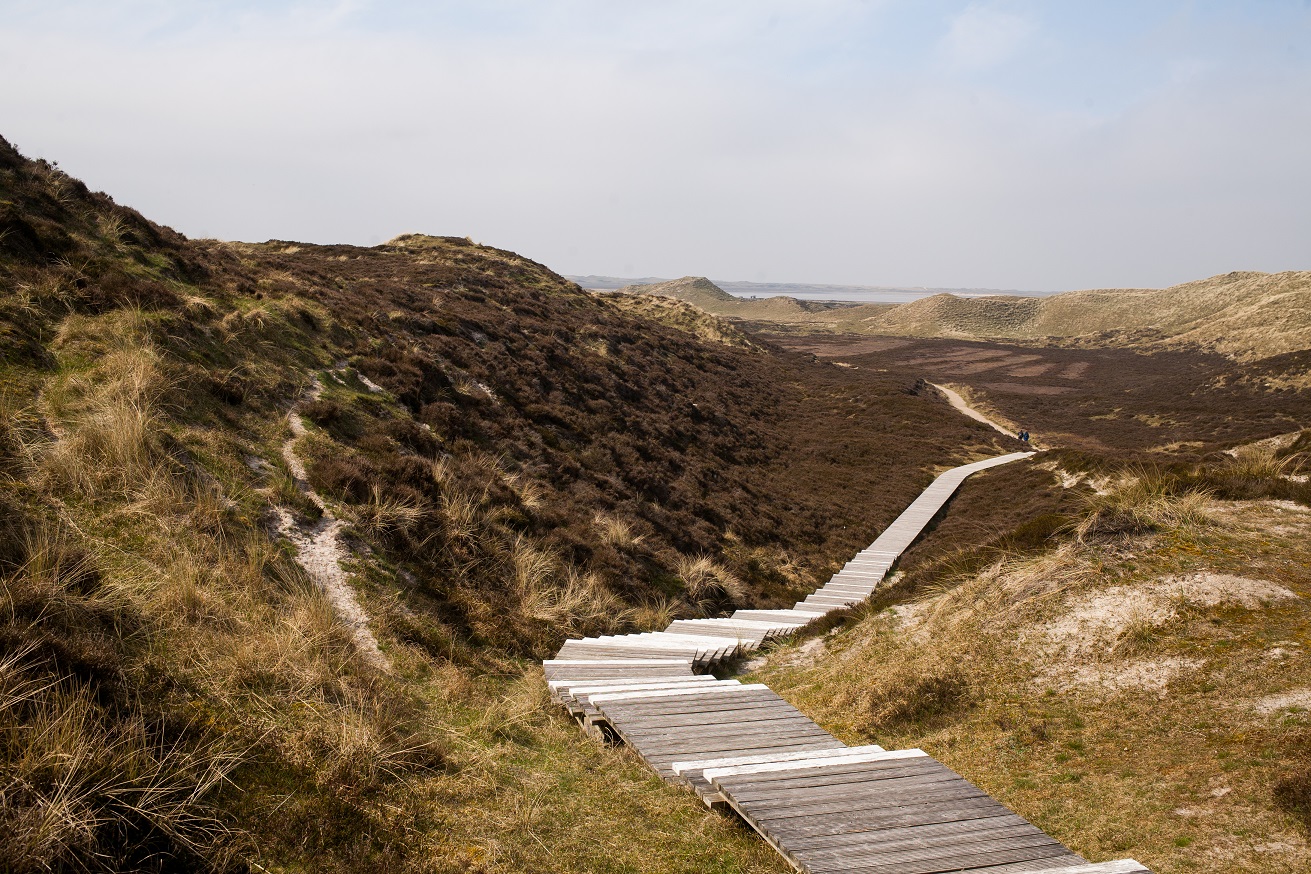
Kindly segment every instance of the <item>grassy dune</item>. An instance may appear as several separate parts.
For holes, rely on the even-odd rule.
[[[942,466],[999,449],[992,435],[904,385],[752,342],[697,315],[627,311],[514,254],[457,239],[407,236],[375,248],[189,241],[0,142],[0,857],[4,870],[541,871],[782,871],[782,862],[734,820],[707,812],[691,794],[666,786],[623,750],[593,745],[549,706],[537,661],[570,633],[645,629],[735,606],[787,603],[886,524]],[[341,569],[382,655],[372,659],[334,602],[304,570],[285,526],[312,534],[326,509],[340,523]],[[308,499],[292,458],[325,506]]]
[[[1171,346],[1194,346],[1245,359],[1263,358],[1306,349],[1311,335],[1311,271],[1294,271],[1279,273],[1235,272],[1166,288],[1077,291],[1044,298],[990,297],[963,299],[943,294],[906,304],[866,323],[867,332],[926,337],[932,336],[979,339],[1026,339],[1097,337],[1099,344],[1112,345],[1155,343]]]
[[[749,301],[726,294],[707,280],[689,277],[655,285],[629,287],[626,292],[679,298],[712,314],[747,321],[766,331],[1010,341],[1146,348],[1197,348],[1248,361],[1297,353],[1311,348],[1311,271],[1292,271],[1280,273],[1236,272],[1162,289],[1121,289],[1076,291],[1041,298],[998,295],[965,299],[946,292],[901,305],[827,305],[781,297]]]

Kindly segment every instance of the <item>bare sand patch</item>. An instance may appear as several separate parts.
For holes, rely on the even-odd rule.
[[[1073,380],[1077,380],[1082,378],[1084,374],[1091,366],[1091,362],[1076,362],[1069,365],[1058,375],[1060,379]]]
[[[1288,710],[1306,711],[1311,710],[1311,688],[1303,688],[1264,697],[1248,702],[1250,708],[1262,714],[1269,715]]]
[[[1204,664],[1202,660],[1184,657],[1168,657],[1159,659],[1148,659],[1080,666],[1063,678],[1071,684],[1088,689],[1106,692],[1142,691],[1164,694],[1170,682],[1182,674],[1200,669]]]
[[[929,383],[943,394],[954,409],[973,419],[989,426],[1009,437],[1014,436],[1014,432],[1004,427],[974,408],[957,392],[952,389],[942,385]]]
[[[1041,376],[1057,365],[1050,363],[1041,363],[1015,368],[1008,371],[1006,375],[1015,378],[1024,378]]]
[[[1073,659],[1112,652],[1125,634],[1134,630],[1159,628],[1177,617],[1180,607],[1189,604],[1200,607],[1231,605],[1253,610],[1270,603],[1299,597],[1293,592],[1272,582],[1217,573],[1203,572],[1188,575],[1169,577],[1139,586],[1116,586],[1085,595],[1068,602],[1061,616],[1042,628],[1047,653]]]
[[[295,450],[296,442],[306,434],[306,428],[300,415],[294,410],[287,416],[292,435],[282,446],[282,455],[291,473],[297,489],[318,507],[322,515],[314,525],[300,525],[288,507],[276,507],[278,532],[296,547],[296,560],[327,597],[338,617],[351,631],[356,645],[367,660],[378,667],[386,669],[388,664],[369,626],[369,617],[359,603],[341,564],[352,556],[340,537],[346,525],[334,516],[324,500],[309,484],[307,470]],[[308,400],[317,400],[324,390],[316,377],[307,393]]]
[[[1062,395],[1074,391],[1073,387],[1065,386],[1035,385],[1022,383],[1006,383],[991,383],[984,386],[984,388],[1005,393],[1031,395]]]

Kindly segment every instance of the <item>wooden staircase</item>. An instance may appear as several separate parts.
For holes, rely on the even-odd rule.
[[[675,620],[665,631],[569,640],[544,667],[551,694],[588,731],[627,743],[667,781],[687,785],[710,806],[731,808],[799,871],[904,874],[1046,872],[1064,874],[1151,874],[1133,859],[1092,865],[919,749],[888,751],[876,745],[849,748],[764,685],[717,679],[707,672],[716,666],[870,596],[896,561],[970,474],[1031,456],[1022,451],[958,467],[939,476],[879,537],[820,588],[787,610],[739,610],[727,619]]]

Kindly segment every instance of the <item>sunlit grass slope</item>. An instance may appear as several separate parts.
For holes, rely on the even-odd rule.
[[[742,604],[785,603],[866,542],[940,467],[997,448],[991,434],[899,382],[741,343],[735,332],[698,336],[619,309],[520,256],[454,238],[406,237],[372,249],[189,241],[0,142],[0,867],[7,871],[779,871],[782,863],[739,825],[658,780],[625,752],[592,744],[547,706],[537,659],[571,633],[652,627]],[[341,528],[348,588],[362,606],[382,658],[366,658],[339,612],[300,565],[280,525],[312,532],[324,510],[300,487],[293,458]],[[293,410],[306,431],[291,443]]]
[[[923,748],[1083,855],[1095,861],[1132,856],[1157,871],[1302,872],[1311,862],[1311,496],[1304,483],[1305,455],[1259,448],[1185,474],[1125,469],[1072,489],[1080,497],[1046,538],[1013,540],[1010,552],[993,550],[982,567],[964,556],[912,568],[885,596],[824,635],[781,647],[753,674],[847,741]],[[966,490],[989,487],[985,476]]]

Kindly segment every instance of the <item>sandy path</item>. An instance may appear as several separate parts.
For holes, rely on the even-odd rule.
[[[989,426],[1011,438],[1016,438],[1015,433],[990,419],[977,410],[969,406],[967,402],[956,392],[944,386],[933,383],[929,383],[946,397],[953,408],[973,419]]]
[[[309,484],[306,469],[295,452],[295,442],[307,432],[303,420],[294,407],[287,417],[293,436],[282,445],[282,455],[291,472],[298,490],[317,506],[322,514],[318,522],[311,527],[300,526],[289,509],[278,506],[278,531],[295,545],[297,561],[328,598],[339,618],[351,629],[356,645],[368,661],[384,670],[390,666],[368,624],[368,616],[357,600],[340,563],[350,555],[339,535],[346,524],[334,516],[322,498]],[[313,401],[320,395],[322,388],[316,379],[306,398]]]

